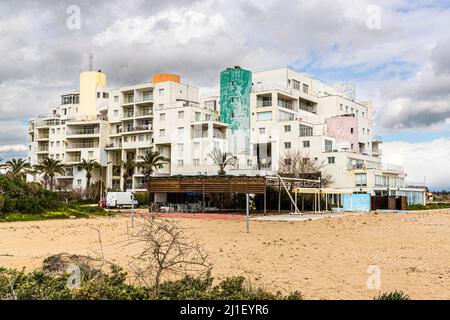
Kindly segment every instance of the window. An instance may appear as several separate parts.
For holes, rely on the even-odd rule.
[[[184,134],[184,127],[178,127],[178,134],[179,136],[183,136]]]
[[[235,82],[233,81],[231,81],[230,84],[233,88],[235,84]]]
[[[351,111],[351,113],[354,114],[354,108],[352,106]]]
[[[115,95],[117,96],[114,96],[114,102],[118,102],[119,100],[119,96]]]
[[[100,98],[101,93],[99,92],[97,92],[97,98]]]
[[[311,136],[313,135],[313,128],[305,125],[300,124],[300,137]]]
[[[359,110],[356,110],[356,115],[359,116]]]
[[[291,147],[291,142],[285,142],[284,145],[285,149],[290,149]]]
[[[363,119],[365,116],[365,112],[363,110],[362,115]]]
[[[193,162],[194,166],[199,166],[200,164],[200,159],[193,159]]]
[[[160,88],[162,89],[159,89],[159,96],[163,96],[164,94],[164,88]]]
[[[194,142],[193,145],[193,149],[195,150],[199,150],[200,148],[200,142]]]
[[[289,125],[285,125],[284,127],[284,131],[287,132],[291,132],[291,126]]]
[[[184,111],[178,111],[178,119],[184,119]]]
[[[60,141],[57,141],[56,143],[56,147],[60,147]]]
[[[144,141],[144,135],[139,135],[139,140],[140,142]]]
[[[195,121],[200,121],[201,119],[201,113],[199,112],[195,112]]]
[[[57,128],[57,132],[56,130],[57,134],[60,134],[60,128]]]
[[[159,131],[159,135],[160,137],[164,137],[165,135],[165,129],[160,129]]]
[[[94,156],[94,152],[93,151],[89,151],[88,154],[88,158],[93,158]]]
[[[184,161],[182,160],[177,160],[177,165],[180,167],[184,165]]]
[[[50,144],[52,149],[54,146],[54,142],[51,142]]]
[[[305,148],[309,148],[310,146],[310,142],[308,139],[307,141],[303,141],[303,147]]]
[[[182,143],[178,143],[177,146],[177,151],[178,151],[182,152],[184,149],[184,144]]]
[[[211,115],[209,114],[205,114],[205,119],[206,121],[210,121],[211,119]]]
[[[332,152],[333,144],[332,140],[325,140],[325,152]]]
[[[259,134],[264,135],[265,133],[265,128],[259,128]]]
[[[350,130],[351,135],[352,134],[354,133],[354,129],[352,127]]]
[[[350,107],[346,106],[345,107],[345,111],[348,112],[348,108]]]
[[[362,128],[363,134],[365,134],[365,128]]]
[[[257,115],[257,121],[268,121],[272,120],[272,112],[270,111],[268,112],[258,112]]]
[[[309,92],[309,86],[307,84],[303,84],[303,92],[308,94]]]
[[[328,163],[331,164],[335,164],[335,157],[328,157],[327,160],[328,158]]]
[[[118,117],[118,110],[114,110],[114,116],[117,117]]]
[[[82,180],[80,179],[77,180],[77,185],[80,186],[81,186],[82,182]]]
[[[310,162],[310,158],[303,158],[302,160],[303,164],[308,164]]]
[[[160,113],[159,121],[160,120],[161,121],[165,121],[165,118],[166,114],[164,113]]]
[[[287,158],[289,159],[284,159],[285,166],[286,165],[291,165],[292,163],[291,159]]]
[[[343,111],[343,106],[344,105],[340,104],[340,111]]]
[[[367,134],[371,133],[370,132],[370,129],[367,129]]]
[[[365,173],[356,173],[355,176],[355,185],[358,186],[367,186],[367,174]]]
[[[106,99],[110,98],[109,97],[109,93],[104,92],[103,94],[103,98]]]
[[[294,89],[296,90],[300,90],[300,82],[296,80],[292,80],[293,86]]]

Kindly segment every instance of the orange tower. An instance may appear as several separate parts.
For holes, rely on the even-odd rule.
[[[173,82],[180,83],[180,76],[176,74],[153,74],[152,79],[152,83],[154,84],[162,82],[166,82],[168,81]]]

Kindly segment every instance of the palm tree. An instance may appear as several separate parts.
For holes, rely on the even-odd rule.
[[[50,187],[50,190],[53,191],[54,183],[54,178],[56,174],[64,174],[65,171],[64,166],[60,160],[57,160],[49,158],[45,158],[42,162],[35,166],[35,170],[44,174],[44,180],[45,188],[47,188],[47,184],[49,180]]]
[[[132,173],[130,175],[130,172],[132,172],[136,166],[135,161],[132,159],[128,159],[125,161],[121,161],[121,165],[120,165],[123,171],[123,172],[122,176],[124,180],[123,183],[123,190],[125,193],[126,189],[126,183],[128,179]]]
[[[228,165],[232,165],[236,162],[237,158],[237,157],[228,152],[223,152],[219,149],[218,148],[214,148],[212,152],[208,156],[213,160],[216,165],[218,165],[218,175],[223,177],[226,173],[225,169]],[[220,213],[222,210],[223,198],[223,194],[221,193],[220,192],[219,198],[220,202],[219,209]]]
[[[143,173],[147,181],[147,187],[149,202],[149,209],[150,207],[150,194],[151,196],[150,181],[151,177],[156,169],[158,169],[162,168],[164,164],[168,163],[169,159],[168,159],[163,156],[157,151],[149,151],[146,155],[142,156],[140,156],[140,159],[144,161],[139,164],[139,166],[143,171]]]
[[[25,181],[26,173],[31,169],[31,165],[25,160],[21,158],[18,159],[12,159],[3,164],[0,165],[1,167],[6,169],[7,174],[11,175],[12,176],[17,177]]]
[[[86,160],[87,159],[82,159],[82,162],[80,163],[80,167],[85,170],[86,170],[86,177],[87,181],[86,186],[86,190],[88,190],[90,186],[90,181],[92,177],[92,172],[95,168],[99,168],[100,166],[100,164],[96,161],[92,159]]]
[[[218,175],[225,175],[226,173],[225,169],[228,165],[232,165],[236,162],[237,158],[237,157],[228,152],[222,152],[220,149],[214,148],[212,152],[208,155],[214,162],[219,167],[218,171]]]

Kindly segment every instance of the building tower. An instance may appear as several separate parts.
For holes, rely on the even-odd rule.
[[[250,155],[250,96],[252,84],[252,75],[251,71],[242,69],[238,66],[232,68],[228,68],[220,73],[220,120],[229,125],[228,145],[230,146],[228,151],[236,155],[241,154]]]

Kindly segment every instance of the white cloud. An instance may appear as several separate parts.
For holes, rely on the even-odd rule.
[[[431,189],[449,187],[450,167],[450,138],[441,138],[428,142],[418,143],[398,142],[389,142],[383,144],[383,161],[387,163],[395,163],[403,166],[408,174],[407,180],[417,182],[424,181],[424,176],[427,184]]]
[[[0,152],[18,151],[25,151],[27,150],[27,146],[26,145],[22,145],[18,144],[16,145],[0,145]]]

